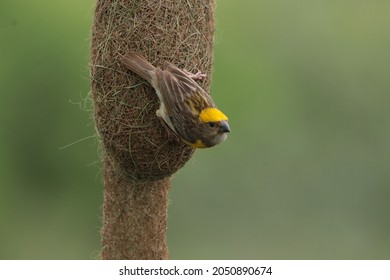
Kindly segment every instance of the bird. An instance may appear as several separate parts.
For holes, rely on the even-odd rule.
[[[184,69],[181,69],[172,63],[166,61],[164,70],[154,66],[141,55],[133,51],[129,51],[121,56],[121,62],[129,69],[145,80],[154,88],[160,103],[159,109],[156,111],[156,115],[162,120],[169,134],[171,132],[188,145],[194,148],[208,148],[224,142],[231,131],[228,121],[228,117],[221,111],[217,108],[211,97],[195,80],[203,79],[206,76],[200,72],[194,74]]]

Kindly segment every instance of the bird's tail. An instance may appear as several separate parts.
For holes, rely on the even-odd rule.
[[[128,68],[137,74],[150,83],[151,83],[152,79],[152,75],[153,75],[156,68],[142,56],[134,52],[130,51],[123,55],[121,59],[122,63]]]

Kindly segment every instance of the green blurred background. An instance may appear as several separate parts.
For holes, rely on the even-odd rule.
[[[217,4],[215,62],[213,81],[213,95],[216,102],[229,116],[233,131],[226,143],[212,149],[197,151],[196,155],[174,178],[170,195],[168,240],[172,259],[390,259],[390,94],[390,2],[381,0],[293,1],[285,0],[243,1],[219,0]],[[103,191],[100,159],[89,104],[86,98],[89,92],[88,55],[94,1],[0,0],[0,259],[96,259],[99,255],[102,195]],[[85,140],[64,149],[59,148],[84,138]]]

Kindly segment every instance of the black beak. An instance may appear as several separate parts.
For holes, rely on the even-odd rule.
[[[219,128],[221,132],[226,133],[232,132],[231,131],[229,125],[227,121],[221,121],[220,124]]]

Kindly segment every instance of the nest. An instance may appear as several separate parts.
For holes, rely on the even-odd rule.
[[[200,70],[210,78],[212,62],[213,32],[213,11],[210,7],[210,1],[167,1],[145,0],[141,1],[127,0],[97,1],[92,37],[91,60],[92,91],[94,102],[96,127],[103,146],[104,155],[119,172],[135,180],[157,180],[170,176],[185,164],[192,156],[194,149],[179,141],[170,141],[166,130],[155,114],[160,103],[152,87],[135,74],[125,68],[120,61],[120,56],[130,50],[138,52],[148,59],[153,65],[162,68],[166,60],[190,71]],[[207,79],[200,84],[207,90],[210,86],[210,79]]]

